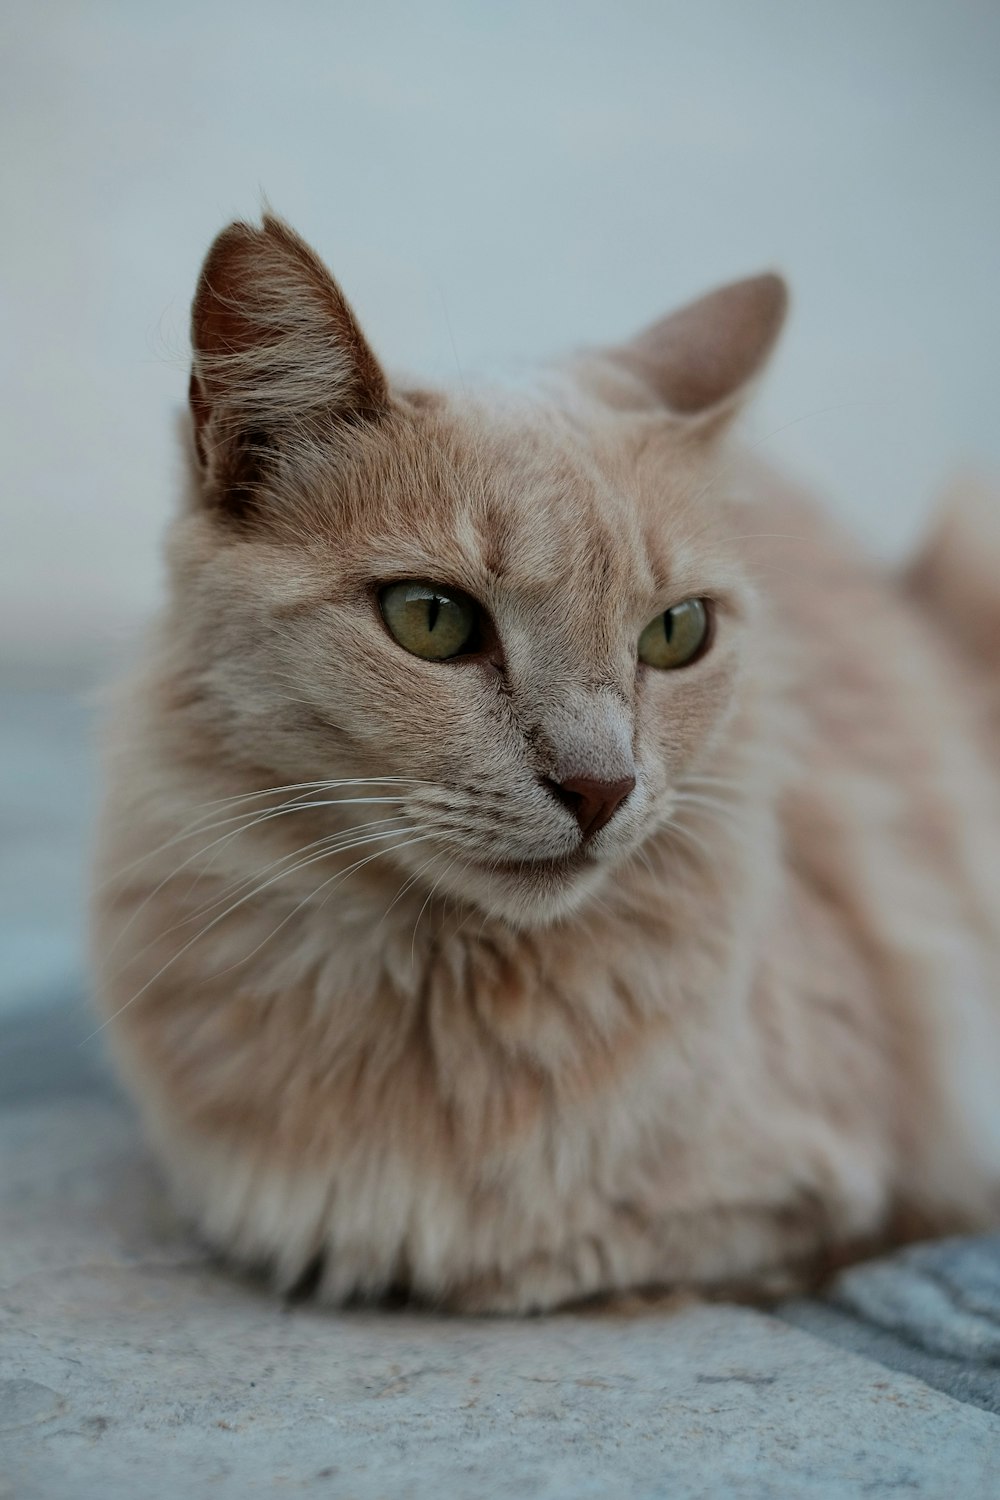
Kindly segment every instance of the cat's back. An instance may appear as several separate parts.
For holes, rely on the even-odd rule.
[[[756,468],[747,474],[746,542],[765,603],[769,647],[782,659],[785,692],[795,713],[792,773],[779,810],[789,872],[864,956],[886,1041],[900,1056],[902,1154],[910,1160],[921,1198],[962,1193],[957,1159],[996,1181],[1000,1170],[1000,1103],[995,1062],[1000,1055],[1000,769],[991,719],[989,657],[970,649],[969,622],[907,576],[874,562],[814,504],[776,476]],[[984,586],[979,611],[1000,606]],[[954,572],[948,581],[956,599],[962,597]]]

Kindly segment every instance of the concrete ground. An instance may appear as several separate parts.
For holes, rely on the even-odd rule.
[[[923,1246],[843,1275],[825,1300],[791,1303],[766,1314],[734,1306],[661,1303],[517,1322],[447,1319],[399,1311],[335,1314],[281,1303],[219,1269],[173,1217],[128,1107],[115,1090],[85,1006],[79,931],[81,846],[87,814],[89,712],[65,692],[0,692],[0,1439],[0,1497],[8,1500],[174,1500],[178,1497],[313,1494],[355,1500],[504,1495],[560,1500],[602,1496],[667,1497],[985,1497],[1000,1493],[1000,1238]]]

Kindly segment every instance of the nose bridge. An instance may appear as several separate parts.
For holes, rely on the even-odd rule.
[[[634,777],[635,769],[632,745],[631,715],[620,697],[608,689],[576,687],[564,693],[540,715],[539,729],[551,759],[547,772],[555,781],[565,782],[580,778],[607,783],[623,782]]]

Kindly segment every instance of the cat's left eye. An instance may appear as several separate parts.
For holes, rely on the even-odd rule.
[[[379,607],[386,626],[399,645],[412,654],[427,660],[440,661],[471,653],[478,648],[481,631],[481,610],[474,600],[458,590],[414,580],[389,584],[382,588],[378,597]]]
[[[663,669],[675,669],[691,664],[707,647],[710,629],[710,617],[706,601],[697,598],[687,600],[656,616],[644,629],[638,642],[638,654],[641,661],[653,667]]]

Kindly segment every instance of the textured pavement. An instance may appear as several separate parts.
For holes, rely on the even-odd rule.
[[[690,1304],[516,1321],[447,1319],[401,1312],[327,1313],[308,1306],[290,1308],[217,1268],[173,1219],[139,1143],[130,1112],[102,1089],[81,1088],[74,1097],[19,1104],[0,1115],[0,1437],[8,1494],[22,1500],[169,1500],[184,1494],[226,1497],[292,1493],[359,1497],[508,1495],[563,1500],[593,1496],[988,1496],[1000,1491],[1000,1420],[980,1408],[765,1314],[735,1307]]]

